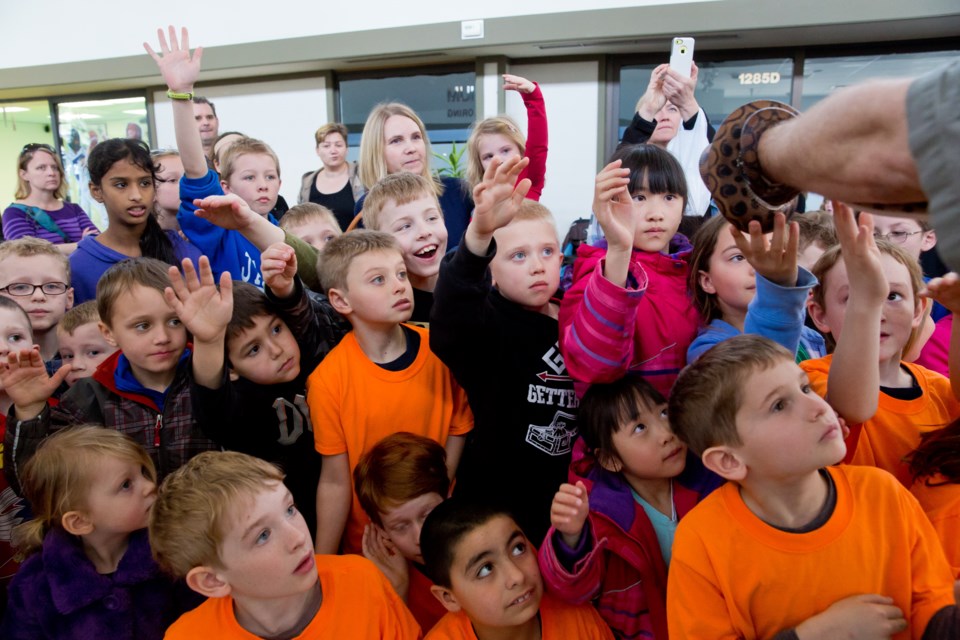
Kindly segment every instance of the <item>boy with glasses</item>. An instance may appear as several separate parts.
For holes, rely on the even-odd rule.
[[[13,300],[23,308],[30,320],[35,342],[39,346],[42,359],[58,369],[59,362],[53,362],[57,357],[58,349],[57,326],[67,310],[73,306],[73,290],[70,286],[70,271],[68,259],[49,241],[31,237],[25,237],[0,244],[0,294]]]

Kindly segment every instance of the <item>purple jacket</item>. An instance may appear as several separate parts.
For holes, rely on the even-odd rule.
[[[146,529],[131,534],[128,548],[113,575],[100,575],[86,556],[79,540],[57,527],[47,534],[41,550],[25,560],[10,586],[8,611],[0,628],[0,637],[9,640],[69,639],[74,640],[161,640],[168,626],[196,602],[182,603],[179,596],[185,592],[161,573],[151,556]]]
[[[685,237],[679,234],[673,239],[675,254],[667,255],[634,250],[632,256],[626,289],[615,285],[602,276],[602,262],[606,254],[606,247],[580,245],[574,268],[573,284],[565,294],[560,309],[560,345],[569,374],[578,382],[577,390],[580,395],[590,383],[614,381],[629,373],[641,374],[666,397],[686,360],[687,349],[696,336],[700,324],[698,315],[687,293],[688,256],[690,247]]]
[[[2,223],[3,239],[11,240],[23,237],[36,237],[47,240],[55,244],[62,244],[66,242],[79,242],[83,236],[83,232],[87,230],[99,231],[80,206],[72,203],[64,202],[61,209],[54,211],[45,211],[67,236],[65,241],[60,235],[52,231],[48,231],[36,223],[24,211],[12,206],[6,208],[2,217]]]
[[[578,444],[570,471],[570,482],[583,481],[587,487],[590,511],[584,533],[577,549],[569,549],[555,529],[550,529],[539,551],[539,564],[547,589],[564,601],[579,604],[592,601],[617,638],[653,638],[663,640],[667,639],[666,600],[667,570],[652,524],[621,474],[605,471],[589,453],[583,452],[582,439]],[[687,467],[674,483],[674,502],[678,517],[682,517],[699,502],[723,482],[716,475],[704,469],[697,457],[688,453]]]

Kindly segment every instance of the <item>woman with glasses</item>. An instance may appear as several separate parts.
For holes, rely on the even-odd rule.
[[[85,236],[98,234],[100,232],[80,206],[64,201],[68,186],[59,154],[49,145],[33,143],[23,147],[18,160],[18,183],[14,201],[3,211],[2,222],[3,237],[8,240],[24,237],[38,237],[54,243],[63,254],[70,254],[75,250],[78,242]]]

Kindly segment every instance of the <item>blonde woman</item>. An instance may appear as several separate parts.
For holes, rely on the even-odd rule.
[[[473,201],[468,188],[460,178],[434,176],[430,167],[431,152],[429,140],[422,121],[412,109],[402,103],[382,103],[373,108],[365,124],[360,147],[360,178],[368,190],[379,180],[388,175],[403,172],[418,174],[430,179],[436,191],[452,248],[456,246],[465,230],[473,208]],[[362,212],[364,197],[356,205],[355,213]]]

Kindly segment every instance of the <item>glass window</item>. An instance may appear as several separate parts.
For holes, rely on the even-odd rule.
[[[727,61],[714,62],[697,61],[699,71],[696,97],[701,107],[716,127],[731,111],[754,99],[770,99],[790,103],[794,61],[790,58],[767,59]],[[636,103],[646,90],[652,71],[657,65],[651,64],[621,67],[618,139],[634,117]]]
[[[104,230],[108,223],[105,208],[93,199],[88,191],[89,175],[86,164],[88,152],[100,141],[112,138],[134,138],[142,140],[149,145],[151,139],[149,130],[145,98],[141,95],[107,99],[60,102],[56,105],[62,156],[70,187],[72,201],[80,205],[98,227]]]
[[[8,203],[14,200],[17,183],[17,165],[21,151],[26,144],[37,143],[54,145],[54,137],[51,126],[50,106],[47,100],[39,101],[6,102],[0,103],[0,200],[5,208]]]
[[[371,109],[377,104],[383,102],[401,102],[413,109],[424,122],[434,153],[439,154],[449,153],[452,143],[463,143],[468,139],[470,129],[476,117],[475,100],[475,72],[464,72],[425,74],[380,78],[342,79],[338,82],[341,120],[348,128],[348,144],[350,148],[349,159],[356,159],[364,124]],[[433,168],[442,168],[444,162],[434,159]]]
[[[960,55],[960,51],[933,52],[814,58],[807,58],[804,67],[802,94],[802,109],[805,110],[837,89],[872,78],[891,77],[915,77],[957,59]]]

